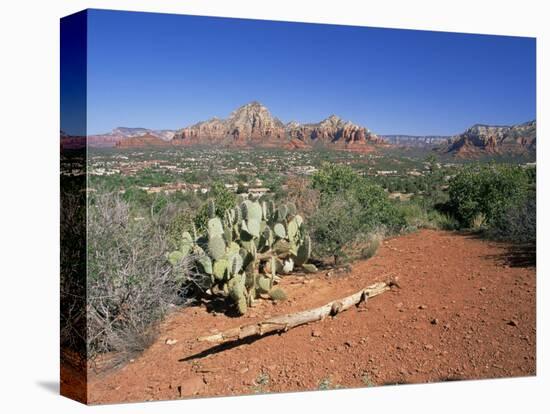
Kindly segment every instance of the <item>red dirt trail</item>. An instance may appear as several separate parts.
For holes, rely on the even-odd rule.
[[[440,231],[423,230],[418,232],[385,241],[375,257],[367,261],[355,262],[350,273],[329,276],[325,273],[303,277],[285,277],[281,284],[290,299],[278,304],[263,300],[244,317],[235,318],[207,311],[205,306],[184,308],[174,312],[162,323],[158,340],[141,355],[121,368],[108,372],[90,374],[88,396],[92,404],[274,392],[298,391],[342,387],[361,387],[375,385],[536,375],[536,270],[534,266],[518,265],[510,261],[509,246],[479,239],[474,236]],[[245,341],[233,346],[216,346],[195,341],[198,336],[281,314],[316,307],[352,293],[370,284],[397,276],[400,286],[365,303],[328,319],[253,341]],[[169,346],[166,340],[177,340]]]

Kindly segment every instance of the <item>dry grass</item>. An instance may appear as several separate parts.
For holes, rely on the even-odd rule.
[[[173,304],[182,304],[189,300],[187,290],[191,284],[187,283],[193,276],[190,267],[191,260],[184,260],[176,269],[167,262],[165,255],[169,248],[165,229],[152,214],[136,221],[130,211],[129,205],[116,194],[101,194],[94,197],[90,204],[88,218],[88,263],[87,338],[89,359],[94,359],[97,355],[109,352],[119,355],[117,362],[123,361],[148,347],[156,336],[156,326]]]

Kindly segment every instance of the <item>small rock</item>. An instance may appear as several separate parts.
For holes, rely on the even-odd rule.
[[[180,383],[177,387],[180,396],[190,396],[195,395],[202,391],[205,385],[203,378],[196,376],[198,377],[193,377],[185,380]]]
[[[424,348],[427,350],[431,350],[433,349],[433,345],[429,344],[425,344],[427,345],[424,345]]]
[[[243,374],[249,371],[249,368],[247,367],[244,367],[240,368],[238,372],[241,374]]]
[[[515,320],[513,319],[507,322],[507,324],[511,326],[517,327],[518,326],[518,322]]]
[[[440,321],[436,318],[432,319],[430,323],[433,325],[437,325],[439,322]]]
[[[321,337],[322,334],[321,331],[317,330],[313,330],[315,331],[312,331],[312,336],[315,337]]]
[[[348,347],[352,347],[354,345],[353,341],[348,341],[344,342],[344,346],[345,345]]]
[[[175,339],[167,339],[165,342],[165,344],[169,345],[173,345],[177,343],[178,341]]]
[[[422,310],[427,309],[427,305],[420,305],[418,308]]]

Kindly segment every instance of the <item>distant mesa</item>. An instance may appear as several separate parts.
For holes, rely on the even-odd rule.
[[[467,158],[476,157],[484,155],[501,155],[505,154],[516,155],[527,154],[536,152],[536,120],[524,123],[510,126],[496,126],[477,124],[471,127],[461,134],[451,138],[447,143],[440,148],[440,152],[449,153],[458,157]]]

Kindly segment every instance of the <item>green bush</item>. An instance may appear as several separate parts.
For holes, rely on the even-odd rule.
[[[321,257],[325,257],[329,256],[333,257],[335,264],[339,265],[346,256],[344,252],[345,247],[353,242],[361,232],[363,225],[360,215],[355,213],[362,209],[359,203],[352,193],[348,193],[336,194],[325,197],[315,214],[311,217],[309,225],[310,229],[310,234],[314,241],[314,251],[317,256]]]
[[[368,231],[383,225],[390,234],[400,231],[406,224],[404,217],[397,208],[395,203],[390,200],[382,187],[357,174],[351,167],[345,165],[324,163],[321,168],[312,178],[312,187],[321,193],[321,204],[325,203],[327,199],[331,201],[333,197],[346,193],[346,199],[353,198],[357,201],[359,208],[347,211],[357,217],[361,226],[357,231]]]
[[[423,202],[423,200],[417,200],[419,201],[404,202],[400,204],[398,208],[403,215],[407,224],[406,227],[408,231],[414,231],[422,228],[446,230],[455,230],[459,228],[459,225],[456,219],[451,215],[447,213],[443,213]]]
[[[488,164],[490,165],[476,165],[464,167],[456,176],[451,179],[449,186],[449,206],[451,211],[457,219],[462,227],[471,227],[475,218],[481,214],[485,216],[486,223],[490,226],[501,218],[506,211],[519,203],[525,198],[529,185],[529,180],[525,170],[517,166]]]
[[[322,257],[332,256],[337,264],[347,257],[346,251],[363,236],[381,229],[390,234],[401,231],[406,225],[405,216],[388,197],[386,193],[382,188],[356,173],[351,167],[342,165],[324,163],[319,171],[312,178],[312,187],[320,192],[320,203],[309,224],[312,236],[315,242],[316,254]]]
[[[224,217],[226,211],[234,207],[237,197],[234,193],[225,188],[225,186],[221,183],[217,182],[212,185],[209,195],[209,199],[213,201],[216,209],[215,214],[220,217]],[[194,218],[194,223],[196,227],[196,231],[199,233],[204,233],[207,228],[207,223],[209,218],[208,207],[208,203],[204,203]]]
[[[495,221],[489,230],[490,235],[496,238],[510,241],[522,244],[536,244],[536,193],[531,191],[524,201],[518,205],[510,207],[499,219]]]

